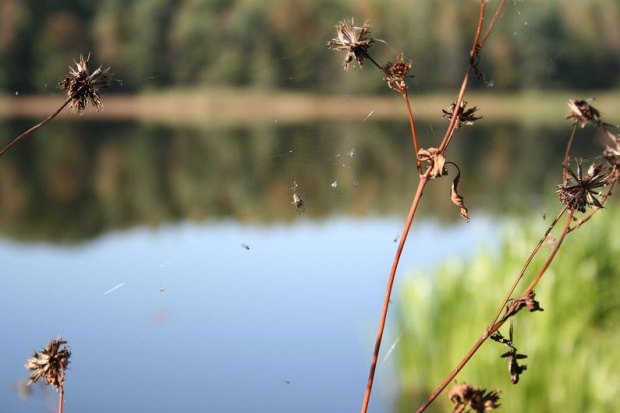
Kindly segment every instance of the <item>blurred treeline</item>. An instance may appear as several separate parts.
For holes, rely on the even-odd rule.
[[[362,92],[385,90],[375,72],[367,81],[351,80],[338,67],[343,56],[327,50],[325,41],[335,36],[334,25],[343,18],[355,17],[357,24],[370,20],[374,36],[385,40],[389,45],[377,43],[373,52],[381,62],[392,58],[401,50],[413,61],[417,91],[454,87],[460,81],[477,18],[478,2],[473,0],[361,0],[356,2],[340,0],[142,0],[0,0],[0,92],[50,92],[67,71],[67,66],[81,53],[93,52],[95,61],[111,66],[117,80],[116,87],[124,92],[184,85],[225,86],[253,86],[267,89],[280,88],[326,91],[349,85]],[[510,0],[481,64],[487,83],[502,89],[552,88],[597,89],[617,87],[620,83],[620,2],[612,0]],[[498,2],[493,0],[488,7],[492,11]]]

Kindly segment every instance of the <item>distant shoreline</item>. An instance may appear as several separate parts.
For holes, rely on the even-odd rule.
[[[156,93],[103,95],[104,109],[98,113],[89,106],[82,116],[75,115],[67,108],[59,116],[66,119],[77,118],[84,120],[131,120],[158,123],[179,123],[225,125],[261,122],[280,122],[285,123],[327,120],[401,119],[406,120],[402,99],[398,95],[374,96],[318,95],[305,92],[279,92],[271,93],[263,91],[224,90],[220,91],[169,91]],[[593,105],[601,110],[603,116],[620,112],[620,91],[605,92],[585,91],[575,92],[571,91],[495,93],[489,90],[470,93],[465,97],[471,106],[477,106],[484,119],[492,122],[509,121],[539,124],[557,124],[563,122],[568,110],[566,103],[569,99],[581,99],[597,97]],[[0,95],[0,119],[15,118],[45,118],[63,103],[64,97],[61,93],[57,95]],[[411,100],[414,114],[419,120],[441,122],[442,109],[454,100],[455,96],[443,94],[413,95]]]

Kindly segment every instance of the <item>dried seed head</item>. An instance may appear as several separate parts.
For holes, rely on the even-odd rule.
[[[68,366],[71,354],[69,346],[64,346],[67,342],[60,338],[52,340],[40,353],[35,352],[33,356],[27,359],[25,365],[27,369],[32,371],[30,378],[29,384],[35,383],[42,377],[48,385],[52,385],[58,392],[63,386],[65,373]]]
[[[407,90],[406,77],[414,77],[408,74],[412,67],[412,63],[410,60],[405,63],[402,51],[397,57],[396,62],[388,62],[383,68],[387,76],[384,80],[387,82],[389,87],[393,90],[403,93]]]
[[[478,110],[475,106],[471,108],[466,110],[467,102],[462,100],[460,104],[460,110],[458,111],[458,115],[455,126],[457,129],[463,125],[472,125],[478,120],[482,118],[475,116],[475,112]],[[451,121],[454,115],[456,104],[454,102],[449,105],[447,109],[442,109],[443,117]]]
[[[356,27],[352,18],[350,25],[345,21],[341,21],[336,25],[337,33],[337,37],[327,42],[331,50],[339,51],[343,50],[347,52],[343,66],[345,70],[348,69],[351,61],[356,60],[361,69],[365,59],[368,55],[367,50],[375,40],[367,36],[370,34],[370,25],[366,22],[360,27]]]
[[[586,212],[586,206],[602,208],[602,205],[596,197],[600,194],[596,190],[614,182],[617,178],[616,168],[600,163],[593,163],[589,168],[585,177],[582,176],[581,162],[578,162],[578,172],[576,174],[566,166],[564,166],[570,176],[568,181],[559,185],[557,192],[561,203],[571,210],[574,211]]]
[[[589,100],[569,100],[568,105],[570,109],[570,113],[565,119],[571,119],[577,124],[583,128],[586,124],[591,123],[599,127],[602,123],[602,120],[599,111],[595,108],[589,104]]]
[[[455,382],[455,386],[447,392],[448,397],[454,405],[453,413],[462,413],[468,408],[477,413],[482,413],[487,410],[491,410],[500,406],[499,402],[500,394],[498,391],[494,390],[487,392],[486,389],[481,389],[464,382],[459,384]]]
[[[68,97],[71,101],[72,112],[82,114],[86,106],[87,98],[98,111],[104,106],[99,95],[99,90],[110,86],[111,82],[109,73],[109,68],[105,69],[100,66],[91,73],[89,71],[90,53],[85,60],[81,54],[78,62],[74,61],[76,67],[69,67],[70,73],[59,84],[60,88],[65,89]]]

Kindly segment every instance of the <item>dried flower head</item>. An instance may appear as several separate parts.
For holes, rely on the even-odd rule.
[[[468,409],[477,413],[482,413],[487,410],[491,410],[499,407],[500,392],[494,390],[487,392],[486,389],[481,389],[464,382],[460,383],[455,382],[455,386],[449,390],[447,394],[451,402],[454,404],[453,413],[461,413]]]
[[[460,108],[456,122],[455,127],[458,128],[463,125],[473,125],[475,121],[483,118],[475,116],[475,112],[478,110],[475,106],[469,109],[465,109],[467,105],[466,101],[462,100],[460,104]],[[443,117],[451,121],[454,115],[456,104],[454,102],[449,105],[447,109],[442,109]]]
[[[565,119],[573,119],[574,122],[579,125],[583,128],[586,124],[591,123],[599,127],[602,123],[600,113],[597,109],[590,105],[589,101],[590,99],[586,100],[569,100],[568,105],[571,111],[571,113]]]
[[[32,371],[30,378],[29,384],[35,383],[41,378],[45,379],[46,384],[52,385],[57,391],[61,390],[64,384],[64,379],[66,370],[69,364],[69,359],[71,355],[70,347],[64,345],[68,343],[61,338],[57,338],[52,340],[40,353],[35,352],[33,356],[27,359],[25,365],[27,369]]]
[[[74,61],[76,68],[69,67],[70,73],[58,84],[61,88],[66,90],[67,96],[71,101],[71,105],[72,111],[82,114],[87,104],[87,98],[97,110],[101,110],[103,105],[99,95],[99,90],[110,86],[110,81],[109,68],[103,69],[101,65],[91,73],[89,71],[90,53],[85,60],[81,54],[78,62]]]
[[[569,173],[570,177],[568,181],[559,185],[557,191],[561,203],[571,210],[576,211],[585,212],[587,206],[602,208],[602,205],[596,197],[600,194],[595,190],[612,183],[616,178],[616,174],[613,167],[595,162],[589,168],[585,177],[582,176],[581,162],[578,162],[578,169],[576,174],[565,165],[564,167]]]
[[[396,62],[388,62],[383,68],[387,77],[384,79],[387,83],[389,87],[393,90],[403,93],[407,90],[406,78],[414,76],[408,74],[412,66],[412,60],[405,62],[402,51],[397,57]]]
[[[370,34],[370,25],[366,22],[360,27],[356,27],[352,18],[350,25],[345,21],[340,21],[336,27],[337,31],[337,37],[327,42],[331,50],[339,51],[343,50],[347,52],[343,66],[345,70],[349,68],[350,63],[354,58],[361,69],[365,59],[368,55],[367,50],[375,40],[367,36]]]

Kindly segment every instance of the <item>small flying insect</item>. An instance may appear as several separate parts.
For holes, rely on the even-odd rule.
[[[304,201],[302,197],[297,191],[298,184],[294,181],[294,185],[291,189],[293,190],[293,199],[292,203],[296,208],[298,214],[301,215],[305,210]]]
[[[244,243],[241,244],[241,245],[244,249],[249,250],[250,250],[250,246]]]

